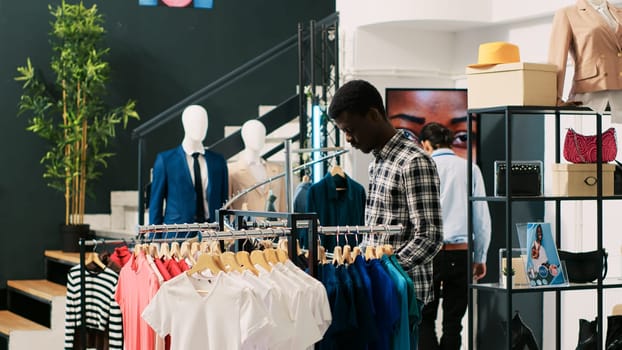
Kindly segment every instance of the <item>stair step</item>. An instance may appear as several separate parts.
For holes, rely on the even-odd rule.
[[[57,262],[62,263],[73,266],[79,264],[80,260],[79,253],[75,252],[65,252],[58,250],[45,250],[44,254],[46,258],[57,261]]]
[[[20,292],[26,295],[31,296],[46,302],[50,303],[54,297],[61,297],[66,295],[66,287],[62,285],[46,280],[11,280],[7,281],[8,288],[10,288]]]
[[[0,310],[0,335],[9,336],[12,331],[30,330],[34,331],[45,330],[49,330],[49,329],[39,324],[22,317],[7,310]]]

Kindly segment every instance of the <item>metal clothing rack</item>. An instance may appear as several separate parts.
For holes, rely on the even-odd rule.
[[[224,239],[239,239],[251,237],[261,237],[290,236],[288,251],[292,260],[296,253],[297,230],[293,230],[286,228],[280,228],[240,230],[235,230],[225,231],[231,227],[225,223],[223,217],[219,223],[170,224],[154,225],[146,225],[138,226],[138,239],[124,240],[91,239],[87,240],[82,237],[79,241],[80,275],[80,305],[81,312],[80,337],[82,340],[80,345],[81,349],[86,349],[86,333],[87,328],[86,323],[86,268],[85,264],[86,258],[86,247],[90,246],[120,244],[153,242],[156,243],[175,242],[185,239],[185,237],[176,237],[156,239],[144,239],[144,233],[169,232],[193,232],[200,231],[200,240],[209,239],[223,240]],[[305,218],[316,223],[317,219],[316,214],[290,214],[298,220]],[[267,214],[271,216],[278,213],[269,212],[261,214]]]

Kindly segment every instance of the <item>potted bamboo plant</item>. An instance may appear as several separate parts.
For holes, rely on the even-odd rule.
[[[27,129],[48,141],[49,147],[40,161],[44,166],[43,177],[48,185],[64,194],[65,204],[65,219],[61,229],[63,233],[63,250],[75,251],[80,236],[88,236],[89,226],[84,224],[85,200],[91,183],[101,175],[101,169],[107,166],[107,159],[114,155],[107,150],[110,140],[115,137],[115,131],[118,126],[126,127],[130,118],[138,119],[134,101],[130,100],[124,105],[110,108],[104,101],[109,74],[109,65],[105,58],[110,50],[102,45],[105,33],[103,16],[99,13],[96,4],[87,9],[82,2],[71,4],[63,0],[57,7],[48,6],[54,20],[51,24],[50,41],[53,51],[49,64],[55,78],[47,83],[40,71],[34,68],[29,57],[25,66],[18,67],[15,80],[21,83],[23,91],[18,106],[19,114],[25,114],[29,116]]]

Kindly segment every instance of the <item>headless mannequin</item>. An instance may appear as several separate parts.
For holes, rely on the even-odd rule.
[[[196,152],[203,153],[205,149],[202,141],[205,139],[208,128],[208,116],[206,111],[202,106],[196,105],[192,105],[185,108],[182,114],[182,122],[185,135],[182,141],[182,146],[185,152],[190,155]]]
[[[245,148],[242,152],[241,157],[248,166],[251,173],[257,182],[265,180],[267,177],[267,172],[260,154],[265,144],[266,132],[265,126],[259,120],[249,120],[242,125],[241,134],[245,147]]]
[[[229,164],[229,183],[230,195],[233,196],[257,183],[279,174],[283,172],[283,167],[279,164],[272,162],[267,162],[261,158],[261,152],[265,144],[266,134],[266,127],[258,120],[253,119],[244,123],[241,129],[241,135],[245,148],[240,154],[239,160]],[[238,200],[232,203],[232,208],[245,210],[266,211],[268,202],[272,195],[276,196],[276,200],[272,208],[278,211],[282,211],[286,210],[286,201],[284,179],[278,179],[261,186]]]
[[[203,144],[208,128],[208,118],[207,111],[200,105],[189,105],[182,113],[182,123],[184,131],[184,137],[180,146],[159,153],[154,163],[149,208],[149,218],[150,224],[178,224],[198,222],[204,220],[211,221],[215,220],[215,210],[220,208],[228,196],[228,176],[226,162],[222,156],[218,154],[205,149]],[[204,214],[197,211],[197,196],[194,184],[195,180],[194,161],[193,153],[199,153],[197,158],[203,197]]]
[[[605,0],[577,0],[576,4],[561,9],[556,12],[553,22],[549,51],[549,62],[558,66],[557,78],[558,92],[558,106],[582,104],[601,114],[605,113],[605,108],[609,105],[611,109],[612,123],[622,123],[622,83],[618,78],[619,72],[617,67],[622,48],[622,36],[619,30],[619,23],[622,18],[622,11],[614,7]],[[575,72],[567,102],[562,101],[567,59],[569,55],[573,58]]]

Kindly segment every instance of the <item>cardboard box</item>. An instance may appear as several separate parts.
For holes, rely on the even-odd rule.
[[[516,106],[555,106],[557,101],[557,82],[556,75],[557,65],[519,62],[514,63],[502,64],[484,68],[466,68],[467,80],[468,109],[509,105]]]
[[[596,163],[591,164],[553,164],[553,195],[560,196],[597,196],[597,190]],[[615,166],[614,164],[602,164],[602,175],[603,187],[602,192],[603,196],[612,196],[614,193],[614,185],[613,185]]]

